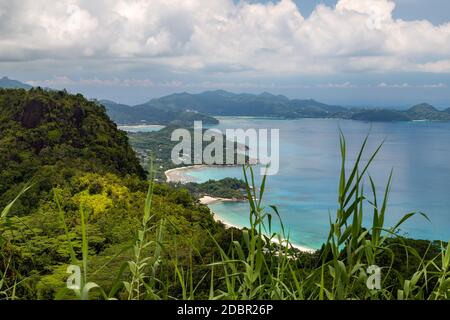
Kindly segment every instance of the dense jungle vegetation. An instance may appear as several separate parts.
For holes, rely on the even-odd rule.
[[[148,184],[144,172],[128,142],[126,134],[118,130],[115,124],[109,120],[103,108],[97,104],[86,100],[80,95],[70,95],[63,91],[57,92],[33,89],[29,91],[21,90],[0,90],[0,208],[5,208],[26,186],[30,186],[25,195],[16,200],[8,214],[0,223],[0,270],[5,278],[0,291],[17,283],[16,294],[22,298],[53,298],[59,288],[65,288],[66,268],[70,258],[67,241],[72,241],[77,255],[81,254],[80,208],[88,213],[88,227],[90,263],[92,270],[97,270],[114,256],[118,257],[101,272],[92,277],[97,283],[106,284],[115,277],[121,263],[127,259],[131,253],[130,246],[135,238],[145,203]],[[186,189],[176,189],[162,183],[154,188],[154,210],[158,212],[154,219],[165,217],[170,223],[166,243],[169,259],[177,257],[182,264],[195,249],[194,263],[201,265],[200,256],[205,261],[215,254],[213,240],[203,235],[209,231],[218,239],[229,237],[230,232],[215,223],[207,207],[197,205]],[[60,211],[55,199],[59,199],[59,204],[64,213],[64,223],[61,219]],[[70,237],[66,237],[63,226],[66,223]]]
[[[250,228],[242,230],[228,229],[215,221],[209,209],[196,201],[191,193],[205,191],[155,182],[157,166],[142,168],[124,133],[109,119],[103,107],[78,95],[71,95],[64,91],[26,90],[0,90],[0,299],[331,299],[450,299],[450,251],[447,243],[407,239],[398,236],[398,228],[416,213],[407,214],[396,226],[384,226],[384,217],[389,211],[387,201],[390,183],[382,196],[376,194],[376,187],[366,172],[378,151],[368,155],[369,162],[362,164],[362,158],[366,152],[364,144],[354,163],[348,168],[345,138],[341,135],[342,168],[337,193],[337,210],[330,218],[330,234],[321,249],[314,253],[303,253],[291,247],[285,233],[277,234],[271,231],[271,222],[281,216],[276,207],[264,206],[265,178],[260,186],[254,185],[252,167],[244,166],[245,182],[229,181],[232,186],[244,187],[249,207]],[[366,286],[369,275],[368,266],[378,265],[382,271],[381,288],[377,291]],[[68,265],[80,266],[82,275],[81,283],[70,290],[66,285]],[[362,217],[368,214],[373,215],[372,226],[362,226]],[[369,188],[363,188],[363,180],[369,181]]]

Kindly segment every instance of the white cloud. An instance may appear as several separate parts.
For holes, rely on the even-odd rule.
[[[352,83],[347,81],[348,82],[338,83],[334,83],[320,84],[316,87],[321,88],[334,88],[343,89],[354,88],[358,87],[357,85],[353,84]]]
[[[121,79],[117,78],[109,79],[102,79],[96,78],[86,79],[82,78],[78,80],[74,80],[69,77],[65,76],[55,76],[50,79],[42,80],[30,80],[25,83],[35,86],[47,87],[58,88],[63,88],[69,86],[79,85],[84,86],[104,86],[127,87],[152,87],[156,85],[152,80],[148,79]]]
[[[26,83],[32,86],[51,87],[61,87],[70,86],[76,84],[76,82],[68,77],[66,76],[54,76],[53,78],[44,80],[32,80],[26,81]]]
[[[148,78],[142,79],[129,78],[121,79],[116,77],[111,79],[89,78],[82,78],[75,80],[67,76],[55,76],[50,79],[44,80],[32,80],[25,82],[33,86],[60,88],[64,88],[70,86],[93,86],[118,87],[164,88],[189,89],[195,88],[210,89],[231,89],[235,90],[244,89],[271,90],[269,89],[309,89],[313,88],[324,89],[346,89],[369,88],[393,88],[397,89],[408,88],[417,88],[440,89],[448,88],[447,84],[441,82],[428,84],[390,83],[383,82],[376,84],[356,84],[348,81],[335,83],[305,84],[280,84],[264,82],[260,83],[249,82],[227,81],[214,81],[186,82],[179,80],[156,81]]]
[[[390,0],[339,0],[335,8],[319,5],[308,18],[303,17],[296,5],[291,0],[262,4],[242,2],[237,4],[230,0],[205,1],[201,0],[62,0],[57,2],[48,0],[26,0],[16,1],[0,0],[0,61],[31,61],[45,58],[72,61],[96,60],[108,67],[118,61],[133,61],[133,67],[145,70],[151,66],[162,65],[174,71],[205,70],[216,72],[227,72],[309,74],[371,71],[376,72],[409,71],[439,73],[450,73],[450,23],[436,26],[425,20],[417,21],[394,20],[392,13],[396,4]]]
[[[438,89],[446,88],[448,87],[447,85],[443,83],[429,84],[419,84],[413,85],[408,83],[394,84],[390,84],[383,82],[377,85],[378,88],[419,88]]]

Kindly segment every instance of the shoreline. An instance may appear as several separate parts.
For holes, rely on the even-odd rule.
[[[213,167],[209,165],[205,165],[201,164],[203,165],[194,165],[170,169],[165,171],[166,182],[169,183],[178,183],[185,184],[191,182],[195,182],[194,179],[191,180],[184,175],[183,174],[184,171],[204,168],[211,167]]]
[[[241,229],[245,226],[234,224],[228,221],[222,216],[211,209],[209,205],[219,202],[238,202],[243,200],[238,199],[222,198],[206,195],[199,199],[200,203],[207,206],[211,211],[213,213],[213,217],[215,221],[223,224],[227,228],[232,228]],[[184,171],[191,170],[206,168],[211,167],[215,167],[218,165],[205,165],[195,165],[170,169],[165,172],[166,182],[171,183],[179,183],[184,184],[195,181],[188,178],[183,174]],[[289,243],[292,247],[302,252],[308,253],[312,253],[317,250],[303,246],[292,243]],[[280,245],[278,239],[272,239],[272,243],[273,242]]]
[[[164,173],[166,178],[166,182],[169,183],[179,183],[184,184],[192,182],[196,182],[194,178],[190,178],[183,174],[184,171],[193,170],[197,170],[207,168],[214,168],[223,167],[221,168],[229,167],[233,167],[242,166],[240,165],[213,165],[202,164],[198,165],[193,165],[181,167],[179,167],[167,170]]]
[[[211,204],[219,202],[232,202],[243,201],[241,200],[235,199],[221,198],[217,198],[209,196],[204,196],[199,200],[201,204],[209,206]],[[221,223],[226,227],[224,228],[231,228],[242,229],[245,227],[231,223],[225,219],[222,216],[215,212],[210,208],[210,210],[213,214],[213,217],[216,222]],[[290,245],[294,248],[302,252],[307,253],[312,253],[316,252],[316,250],[290,242]],[[271,241],[279,245],[284,246],[284,240],[281,241],[282,243],[277,239],[272,239]]]

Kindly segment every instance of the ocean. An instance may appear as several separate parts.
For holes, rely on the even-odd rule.
[[[430,218],[431,223],[418,214],[401,227],[399,234],[409,237],[434,240],[450,240],[450,123],[425,121],[419,122],[377,123],[372,124],[356,121],[332,119],[312,119],[284,120],[230,117],[222,117],[219,124],[215,128],[223,130],[229,128],[251,128],[280,129],[280,170],[278,174],[268,177],[263,204],[277,206],[292,242],[302,246],[317,249],[327,238],[329,227],[329,216],[334,217],[336,212],[340,164],[339,135],[339,127],[344,132],[348,146],[348,168],[352,164],[366,135],[370,132],[370,136],[366,155],[370,155],[385,138],[385,143],[369,171],[377,186],[378,197],[382,198],[391,168],[394,173],[386,217],[386,226],[392,226],[405,214],[411,212],[423,212]],[[210,205],[211,209],[223,219],[234,225],[248,226],[248,204],[240,202],[224,202]],[[242,167],[207,167],[185,172],[199,182],[227,177],[243,178]],[[369,203],[365,204],[365,224],[370,226],[372,215]],[[274,224],[274,231],[280,230],[279,224]],[[366,180],[366,191],[371,191]]]

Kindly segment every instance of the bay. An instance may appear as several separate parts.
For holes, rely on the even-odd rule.
[[[288,120],[223,117],[215,128],[223,130],[230,128],[280,129],[280,170],[277,175],[269,176],[263,201],[264,205],[277,205],[291,241],[299,245],[317,249],[327,238],[329,227],[329,216],[334,217],[337,207],[337,195],[340,165],[339,128],[345,133],[348,146],[348,167],[352,164],[366,135],[370,132],[367,155],[375,150],[378,144],[385,140],[384,145],[369,171],[378,188],[378,196],[382,198],[391,168],[394,173],[393,182],[386,219],[386,226],[392,226],[406,213],[419,211],[427,214],[432,223],[418,215],[406,223],[400,230],[401,235],[416,238],[448,241],[450,237],[450,122],[430,122],[368,123],[348,120],[328,119],[310,119]],[[222,218],[233,225],[248,226],[248,203],[219,202],[209,206]],[[243,178],[242,167],[207,167],[184,172],[199,182],[227,177]],[[365,204],[365,224],[370,225],[372,214],[370,203]],[[275,224],[274,229],[280,232],[280,224]],[[365,181],[366,191],[369,191],[369,183]]]

